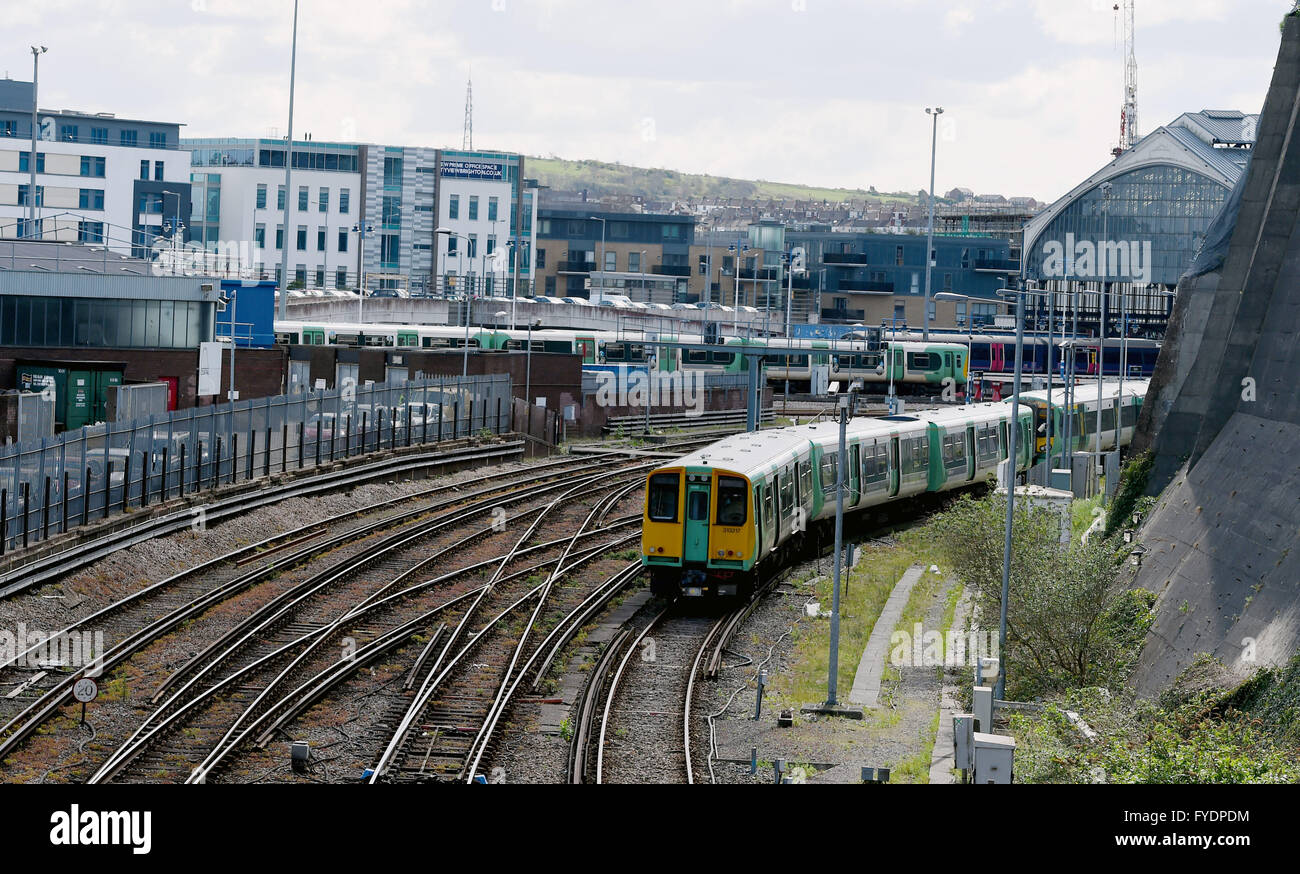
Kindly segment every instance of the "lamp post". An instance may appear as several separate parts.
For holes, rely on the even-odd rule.
[[[366,290],[364,264],[364,243],[366,236],[374,230],[373,225],[359,222],[353,225],[352,232],[358,235],[358,308],[359,325],[364,323],[363,308],[363,302]],[[288,247],[288,229],[286,225],[284,244],[286,254]],[[286,209],[287,211],[288,194],[286,190]],[[281,273],[287,279],[287,273]],[[287,270],[287,265],[282,270]],[[287,281],[284,283],[287,289]],[[287,290],[283,293],[287,295]]]
[[[740,266],[741,256],[750,250],[749,244],[743,242],[743,235],[738,238],[737,243],[728,246],[728,251],[733,253],[735,274],[734,320],[733,329],[738,336],[739,334],[738,323],[741,292],[740,285],[740,276],[741,270]],[[755,279],[757,270],[756,266],[755,271]]]
[[[1109,269],[1108,222],[1109,207],[1113,185],[1109,182],[1105,182],[1100,186],[1102,194],[1103,224],[1102,245],[1098,247],[1102,262],[1102,279],[1100,285],[1100,318],[1098,334],[1098,366],[1097,370],[1098,388],[1098,406],[1096,420],[1096,443],[1095,447],[1097,472],[1097,483],[1100,496],[1100,505],[1105,508],[1106,502],[1102,448],[1102,415],[1105,359],[1106,315]]]
[[[935,175],[937,144],[937,124],[938,118],[945,110],[941,107],[932,109],[927,107],[925,112],[932,117],[932,153],[929,204],[929,214],[927,240],[925,280],[925,309],[923,327],[923,341],[929,342],[929,310],[931,294],[935,205],[934,204]]]
[[[31,46],[33,58],[33,80],[31,126],[31,149],[29,155],[29,166],[30,176],[28,204],[29,208],[29,220],[28,237],[36,238],[37,208],[37,162],[38,104],[39,66],[40,55],[48,52],[45,46]]]
[[[463,351],[463,364],[462,377],[468,377],[468,358],[469,340],[472,309],[472,289],[465,296],[466,313],[465,324],[465,339]],[[464,235],[458,234],[447,227],[441,227],[435,230],[435,236],[444,236],[468,242],[468,238]]]
[[[288,127],[286,141],[285,170],[284,247],[282,252],[281,293],[279,308],[279,317],[283,320],[287,320],[287,296],[289,255],[288,236],[290,231],[292,148],[294,94],[296,71],[296,46],[298,15],[298,0],[294,0],[294,11],[291,48],[291,60],[289,96]]]
[[[1006,644],[1011,560],[1013,545],[1014,504],[1017,475],[1017,463],[1019,427],[1019,406],[1021,382],[1023,369],[1024,313],[1025,282],[1019,279],[1015,292],[1016,300],[1017,333],[1012,403],[1011,425],[1008,431],[1008,457],[1007,500],[1004,537],[1004,550],[1002,570],[1002,588],[999,629],[999,671],[994,694],[995,699],[1003,699],[1005,692],[1006,662]]]

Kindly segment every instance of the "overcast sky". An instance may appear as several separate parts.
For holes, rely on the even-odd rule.
[[[1103,164],[1116,141],[1124,70],[1111,0],[300,0],[295,136],[417,146],[460,147],[466,78],[473,69],[476,147],[819,185],[915,191],[928,186],[930,129],[924,106],[944,105],[936,186],[1053,200]],[[41,64],[40,106],[182,122],[182,136],[264,136],[286,130],[292,0],[1,0],[0,69],[14,78],[31,79],[30,43],[50,47]],[[1260,111],[1290,0],[1137,0],[1140,130],[1146,132],[1188,110],[1207,108]]]

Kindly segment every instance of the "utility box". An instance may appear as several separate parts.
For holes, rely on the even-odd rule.
[[[1085,499],[1092,497],[1095,492],[1096,477],[1095,472],[1095,456],[1091,453],[1077,452],[1071,457],[1073,494],[1076,498]]]
[[[986,685],[989,683],[995,683],[999,673],[1000,661],[997,657],[979,657],[976,669],[976,682],[981,685]]]
[[[811,392],[814,396],[827,396],[830,384],[830,369],[829,365],[814,365],[811,372],[810,388]]]
[[[953,714],[954,768],[963,771],[972,771],[974,767],[974,740],[975,732],[974,727],[975,717],[971,714]]]
[[[978,784],[1009,784],[1013,782],[1013,768],[1016,745],[1015,738],[979,732],[973,735],[974,767],[974,781]]]
[[[978,730],[984,732],[991,732],[993,725],[993,688],[988,686],[976,686],[973,691],[973,706],[975,718],[978,722]]]
[[[1117,492],[1121,473],[1120,454],[1117,450],[1103,454],[1103,460],[1105,480],[1105,491],[1108,498],[1114,497]]]

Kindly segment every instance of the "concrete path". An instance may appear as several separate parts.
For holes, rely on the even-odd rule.
[[[954,760],[952,716],[959,711],[959,688],[953,684],[957,669],[946,669],[944,683],[941,691],[939,724],[934,745],[928,783],[933,784],[952,784],[956,782],[953,772]],[[968,590],[963,592],[954,614],[952,630],[958,633],[964,632],[966,620],[971,606],[971,596]]]
[[[913,566],[906,571],[894,588],[874,627],[856,673],[848,702],[852,705],[874,708],[878,706],[885,661],[890,651],[890,640],[903,614],[915,584],[919,581],[925,569],[921,566]]]

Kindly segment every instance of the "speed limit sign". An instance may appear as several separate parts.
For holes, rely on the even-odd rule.
[[[94,700],[97,696],[98,689],[95,680],[91,678],[84,678],[77,681],[73,690],[74,698],[83,704]]]
[[[85,719],[86,704],[96,698],[98,693],[97,683],[91,678],[82,678],[75,683],[73,689],[74,698],[82,704],[81,721],[84,725]]]

